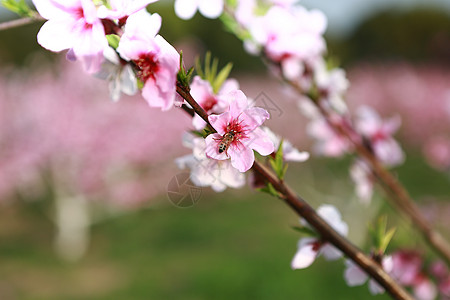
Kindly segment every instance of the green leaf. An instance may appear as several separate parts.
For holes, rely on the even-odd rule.
[[[282,147],[283,143],[283,140],[282,140],[275,154],[275,158],[270,157],[270,163],[277,176],[282,181],[287,170],[287,165],[284,165],[283,156],[283,151]]]
[[[195,64],[197,73],[202,79],[207,81],[211,84],[214,94],[218,93],[221,87],[230,74],[232,68],[232,64],[228,63],[225,67],[218,71],[219,61],[216,57],[212,59],[211,52],[208,51],[205,55],[204,66],[202,67],[201,63],[199,58],[197,58]]]
[[[375,224],[376,225],[369,228],[369,232],[373,241],[374,246],[380,254],[383,254],[386,250],[396,230],[395,228],[392,228],[386,232],[387,228],[387,218],[384,214],[383,216],[379,217]]]
[[[232,69],[233,65],[232,63],[228,63],[219,73],[215,78],[212,84],[212,86],[214,93],[218,93],[222,85],[228,77]]]
[[[180,64],[179,71],[177,75],[177,80],[185,87],[189,87],[189,86],[194,69],[192,66],[186,73],[186,71],[183,61],[183,53],[184,52],[180,51]]]
[[[396,228],[391,228],[384,236],[381,242],[380,249],[380,251],[384,253],[386,250],[396,231]]]
[[[108,43],[112,48],[117,49],[118,45],[119,45],[120,37],[118,35],[114,34],[108,34],[110,35],[106,35],[106,36]]]
[[[292,226],[292,228],[296,231],[308,236],[309,237],[317,237],[319,236],[318,233],[309,227],[305,226]]]
[[[210,74],[210,78],[207,80],[211,83],[213,83],[217,74],[218,64],[219,62],[217,58],[214,58],[211,67]]]
[[[207,80],[210,78],[211,68],[211,52],[208,51],[205,56],[205,64],[204,75],[204,79]]]
[[[34,13],[28,5],[25,0],[21,0],[15,1],[17,0],[1,0],[1,4],[7,9],[23,17],[31,17],[35,14]]]
[[[196,72],[198,75],[199,76],[203,79],[205,78],[205,75],[202,69],[201,62],[200,63],[200,59],[198,56],[195,60],[195,66]]]
[[[267,193],[273,196],[278,197],[280,196],[278,192],[273,186],[271,183],[267,183],[266,187],[258,189],[258,190],[262,192]]]

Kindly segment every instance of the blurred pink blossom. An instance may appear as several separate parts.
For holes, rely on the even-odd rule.
[[[384,293],[384,288],[377,283],[374,279],[370,279],[368,275],[358,266],[354,262],[350,260],[346,260],[346,265],[347,265],[346,269],[344,273],[344,278],[349,286],[358,286],[363,284],[369,279],[369,290],[373,295]],[[384,256],[381,263],[383,269],[388,273],[392,271],[393,267],[392,257],[388,256]]]
[[[294,269],[301,269],[309,267],[320,254],[323,254],[327,260],[336,260],[342,256],[342,252],[330,244],[316,237],[306,237],[299,240],[298,245],[298,249],[291,263],[291,267]],[[317,210],[318,215],[324,219],[328,224],[340,234],[347,237],[348,231],[348,225],[341,219],[341,215],[337,208],[331,205],[321,205]],[[309,226],[302,218],[301,220],[302,226]]]
[[[394,117],[385,121],[381,119],[373,109],[367,106],[362,106],[357,109],[356,114],[355,127],[358,132],[369,141],[375,156],[384,164],[388,166],[395,166],[401,164],[404,160],[404,155],[400,146],[391,136],[397,131],[400,126],[401,121],[399,117]]]
[[[450,170],[450,136],[446,138],[442,136],[436,136],[427,141],[423,149],[425,157],[429,165],[438,170],[445,171]]]
[[[40,15],[48,20],[41,28],[37,37],[39,44],[50,51],[58,52],[70,48],[69,55],[73,55],[82,61],[86,71],[90,73],[95,73],[100,69],[100,65],[103,60],[103,51],[108,45],[104,28],[101,21],[98,17],[96,8],[93,2],[89,0],[77,0],[69,2],[65,0],[32,0]]]
[[[222,113],[228,108],[229,104],[226,95],[231,92],[239,89],[239,84],[237,80],[233,79],[227,79],[222,85],[220,89],[217,94],[214,94],[213,89],[211,85],[208,81],[204,80],[199,76],[195,76],[190,86],[191,90],[191,94],[200,106],[209,114],[213,113],[218,114]],[[196,130],[200,130],[205,127],[206,123],[199,115],[195,114],[192,121],[193,125]]]
[[[349,106],[354,107],[366,104],[372,107],[382,115],[391,115],[393,111],[402,118],[402,128],[399,134],[401,139],[409,145],[419,148],[433,136],[447,135],[450,127],[450,118],[446,110],[449,104],[449,91],[450,71],[436,66],[415,66],[406,63],[386,64],[360,64],[348,70],[348,77],[351,83],[347,96]]]
[[[123,58],[134,62],[138,70],[137,75],[143,82],[142,95],[151,107],[158,107],[163,110],[167,110],[173,107],[176,95],[176,77],[179,67],[179,55],[175,48],[171,45],[161,36],[157,34],[161,25],[161,17],[157,14],[151,15],[143,10],[128,17],[124,32],[120,40],[117,51]]]
[[[170,167],[173,155],[180,154],[179,137],[190,121],[181,111],[173,111],[166,115],[157,110],[150,109],[140,97],[133,98],[129,97],[115,104],[107,100],[106,86],[96,80],[85,76],[76,65],[69,65],[57,72],[58,78],[49,71],[41,70],[33,76],[10,76],[7,81],[0,78],[0,131],[0,199],[13,198],[16,190],[25,195],[28,188],[42,187],[42,178],[46,178],[61,190],[70,195],[82,195],[89,199],[95,199],[130,204],[146,201],[155,195],[164,191],[164,187],[176,170]],[[35,189],[32,196],[37,197]]]

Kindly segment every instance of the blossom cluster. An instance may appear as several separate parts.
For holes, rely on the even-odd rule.
[[[161,17],[157,14],[150,15],[146,10],[147,5],[158,0],[141,0],[137,1],[111,0],[106,3],[87,0],[68,1],[58,0],[32,0],[41,16],[48,20],[42,27],[38,34],[38,43],[46,49],[57,52],[68,49],[67,57],[72,60],[80,60],[88,73],[99,73],[100,77],[111,79],[112,98],[117,99],[120,91],[130,94],[136,92],[136,81],[140,80],[143,84],[142,95],[150,106],[167,110],[171,108],[175,102],[176,92],[175,86],[178,69],[179,55],[173,46],[158,34],[161,24]],[[130,64],[137,70],[136,74],[130,71]],[[120,59],[112,52],[111,48],[120,55]],[[117,45],[111,42],[121,37]],[[106,65],[102,71],[102,64]],[[118,67],[111,67],[111,63]]]
[[[48,20],[38,33],[38,42],[46,49],[57,52],[68,49],[67,59],[81,61],[86,72],[110,81],[111,99],[118,100],[121,92],[132,95],[141,89],[142,96],[150,106],[166,111],[177,105],[192,113],[190,102],[177,96],[177,88],[185,88],[209,117],[194,115],[192,121],[193,132],[184,135],[184,145],[193,152],[176,160],[177,166],[191,169],[191,179],[197,186],[209,186],[216,191],[242,187],[246,180],[244,173],[251,169],[255,161],[255,151],[261,155],[280,160],[278,156],[280,152],[284,161],[306,161],[310,154],[297,150],[292,144],[283,140],[262,124],[271,117],[265,108],[256,107],[240,88],[236,80],[230,79],[214,82],[209,78],[195,76],[190,84],[191,72],[185,73],[179,53],[159,33],[162,21],[158,14],[150,14],[145,7],[158,0],[116,0],[102,1],[80,0],[32,0],[40,15]],[[277,75],[304,95],[297,105],[311,119],[307,132],[318,141],[314,149],[321,155],[336,157],[353,152],[360,146],[386,167],[397,166],[405,160],[403,152],[393,136],[401,124],[398,116],[384,121],[371,107],[363,106],[351,115],[343,98],[349,84],[344,71],[333,67],[325,60],[326,46],[323,36],[327,25],[326,17],[319,10],[308,10],[291,0],[241,0],[228,5],[222,0],[175,0],[175,13],[183,19],[192,18],[197,10],[208,18],[216,18],[225,12],[235,17],[236,23],[233,28],[243,40],[245,48],[251,53],[265,57]],[[424,276],[420,261],[400,253],[392,256],[371,257],[385,270],[406,286],[412,287],[417,297],[425,300],[434,298],[437,288]],[[301,239],[291,264],[294,269],[307,268],[320,254],[331,260],[340,258],[342,253],[322,237],[313,234]],[[369,161],[357,158],[349,171],[356,184],[356,194],[367,203],[372,198],[374,179]],[[349,230],[337,209],[330,205],[322,205],[316,212],[338,233],[345,237]],[[360,285],[367,281],[368,275],[352,262],[348,260],[344,277],[349,285]],[[443,294],[448,293],[448,270],[440,271],[439,288]],[[369,289],[374,294],[384,292],[383,288],[373,280],[369,280]],[[302,229],[315,233],[305,221],[301,220]],[[276,172],[281,181],[283,176],[282,172]]]
[[[205,139],[188,134],[184,140],[187,147],[192,149],[194,153],[178,158],[176,161],[180,168],[188,167],[191,171],[191,179],[194,184],[201,186],[210,186],[216,191],[222,191],[227,187],[237,188],[245,185],[245,177],[243,173],[250,169],[254,161],[253,149],[263,156],[271,155],[280,144],[280,138],[266,127],[260,127],[265,120],[269,118],[269,114],[265,109],[252,106],[253,101],[247,97],[239,88],[237,81],[233,79],[226,80],[215,95],[211,83],[199,76],[195,76],[191,85],[191,94],[205,111],[210,114],[208,121],[217,132],[209,135]],[[301,162],[307,160],[310,155],[306,152],[300,152],[287,141],[283,142],[283,156],[286,161],[294,161]],[[198,116],[193,116],[192,126],[197,130],[202,130],[207,123]]]

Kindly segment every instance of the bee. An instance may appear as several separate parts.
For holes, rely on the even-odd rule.
[[[228,156],[227,151],[230,145],[236,138],[236,132],[233,130],[228,131],[230,132],[225,133],[220,142],[218,148],[218,152],[221,153],[225,152]]]

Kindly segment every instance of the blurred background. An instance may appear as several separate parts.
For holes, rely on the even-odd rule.
[[[0,32],[0,299],[350,299],[365,299],[371,297],[366,286],[350,288],[343,282],[343,261],[329,262],[318,259],[309,269],[292,271],[290,265],[300,235],[290,228],[298,224],[298,218],[279,201],[247,188],[217,193],[203,187],[192,206],[184,208],[174,206],[168,197],[169,182],[176,176],[185,172],[176,168],[173,159],[190,152],[180,144],[183,130],[191,125],[188,117],[176,109],[164,113],[151,108],[139,97],[124,97],[116,104],[109,100],[107,82],[84,75],[79,64],[66,62],[63,54],[46,52],[35,41],[41,23]],[[305,1],[305,7],[322,9],[329,18],[327,37],[329,55],[337,59],[346,70],[351,83],[347,98],[351,108],[366,103],[375,107],[384,119],[399,114],[402,118],[402,127],[397,135],[407,155],[406,163],[394,170],[424,212],[446,236],[450,237],[450,7],[449,1],[348,1]],[[311,150],[311,142],[302,129],[307,120],[301,117],[292,98],[256,58],[245,53],[239,40],[223,30],[219,20],[208,20],[198,15],[192,21],[182,21],[175,17],[171,0],[149,5],[149,10],[163,16],[161,34],[179,50],[183,50],[188,65],[208,50],[224,64],[232,61],[234,66],[231,76],[239,80],[243,91],[250,97],[265,96],[279,105],[280,113],[267,123],[274,131],[286,137],[301,150]],[[287,181],[315,207],[327,202],[339,207],[350,226],[350,240],[370,252],[370,245],[365,226],[380,214],[395,215],[378,192],[370,205],[363,205],[356,198],[347,171],[352,158],[337,160],[313,156],[308,162],[290,165]],[[404,219],[391,217],[389,225],[398,227],[391,249],[398,247],[415,248],[423,242]],[[0,20],[14,19],[14,15],[0,9]],[[301,129],[286,130],[286,124],[296,122]],[[384,295],[373,298],[389,299]]]

